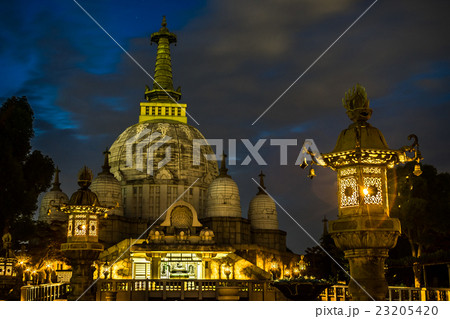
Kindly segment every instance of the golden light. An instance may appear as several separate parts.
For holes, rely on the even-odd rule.
[[[366,197],[369,193],[369,190],[366,188],[363,189],[363,193]]]
[[[311,167],[310,171],[308,175],[309,178],[312,179],[316,176],[315,171],[312,167]]]
[[[278,267],[278,265],[276,261],[272,261],[271,264],[271,270],[276,270]]]
[[[226,275],[227,279],[228,280],[231,273],[231,268],[229,264],[227,264],[225,265],[223,270],[225,275]]]
[[[28,272],[31,270],[28,268],[25,270]]]
[[[420,176],[422,173],[421,169],[419,164],[416,164],[414,168],[413,174],[416,176]]]

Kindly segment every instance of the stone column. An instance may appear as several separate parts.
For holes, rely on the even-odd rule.
[[[353,301],[385,300],[388,290],[388,286],[385,276],[384,264],[387,257],[389,249],[395,246],[400,230],[400,223],[397,219],[393,219],[386,217],[378,217],[358,216],[360,217],[344,218],[330,222],[330,233],[338,247],[344,251],[345,257],[349,262],[351,279],[349,285],[349,292]]]
[[[100,251],[98,250],[68,250],[63,251],[69,260],[72,267],[72,275],[70,283],[71,291],[68,297],[68,300],[77,300],[90,301],[95,301],[96,297],[95,293],[96,287],[95,285],[89,288],[93,282],[93,276],[94,268],[92,265],[94,261],[98,258]]]
[[[159,279],[160,277],[160,273],[161,257],[152,257],[151,264],[151,278],[154,279]]]

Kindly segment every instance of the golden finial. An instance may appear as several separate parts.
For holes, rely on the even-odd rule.
[[[369,102],[365,88],[358,83],[357,83],[355,87],[350,89],[345,93],[345,97],[342,100],[343,105],[347,110],[347,114],[352,121],[357,122],[366,121],[371,118],[372,111],[369,107]]]

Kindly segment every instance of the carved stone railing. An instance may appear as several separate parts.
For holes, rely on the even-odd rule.
[[[56,283],[52,284],[45,284],[37,285],[21,286],[21,301],[52,301],[60,299],[66,299],[69,287],[69,284],[65,283]]]
[[[390,286],[386,298],[387,301],[450,301],[450,288],[422,288],[404,287],[400,287]],[[351,300],[348,292],[348,287],[344,285],[336,285],[326,289],[320,296],[322,301],[340,301]]]
[[[185,279],[181,280],[165,279],[157,279],[135,280],[132,279],[128,280],[99,280],[97,284],[97,300],[215,300],[218,296],[218,291],[222,287],[234,287],[238,288],[238,295],[240,300],[275,300],[282,298],[275,288],[271,286],[269,281],[226,280],[193,280]]]

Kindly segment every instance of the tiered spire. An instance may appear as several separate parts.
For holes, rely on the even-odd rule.
[[[258,188],[259,191],[258,191],[257,195],[261,194],[265,194],[267,193],[263,190],[267,188],[265,187],[264,182],[264,178],[265,176],[261,170],[261,173],[259,174],[260,180]]]
[[[60,187],[61,183],[59,181],[59,173],[61,172],[57,166],[55,170],[55,175],[52,189],[50,190],[53,191],[62,191]]]
[[[175,92],[173,85],[171,60],[170,49],[170,44],[178,42],[176,35],[168,30],[165,15],[162,21],[162,26],[159,31],[152,34],[151,37],[151,43],[155,42],[158,46],[157,51],[154,80],[152,91],[147,87],[145,94],[146,100],[150,101],[173,102],[173,100],[178,101],[181,97],[181,91],[179,87]]]

